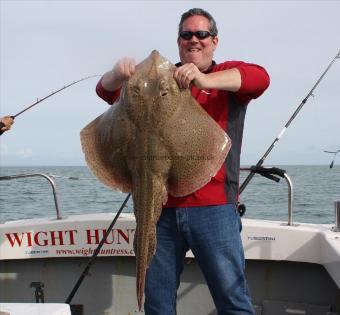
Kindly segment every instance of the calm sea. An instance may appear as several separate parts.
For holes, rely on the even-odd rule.
[[[114,192],[106,187],[94,178],[87,167],[0,167],[0,176],[34,173],[42,173],[52,175],[58,189],[61,215],[93,213],[105,213],[116,212],[125,198],[125,194]],[[321,223],[334,223],[334,201],[340,200],[340,166],[336,165],[331,169],[327,166],[281,166],[291,178],[294,186],[294,212],[293,219],[298,222]],[[0,181],[0,223],[12,220],[43,217],[52,217],[56,215],[53,196],[51,187],[46,179],[38,177],[4,181]],[[241,196],[241,200],[247,207],[245,217],[275,220],[287,220],[288,206],[288,193],[287,184],[283,178],[278,184],[256,174]],[[133,207],[131,200],[124,211],[131,212]],[[241,172],[241,183],[247,174],[246,172]]]

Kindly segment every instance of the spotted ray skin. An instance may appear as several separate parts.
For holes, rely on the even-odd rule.
[[[82,146],[88,166],[99,180],[113,189],[132,193],[136,220],[136,229],[134,242],[136,258],[136,284],[138,307],[142,310],[146,271],[156,251],[156,225],[162,210],[162,206],[167,200],[168,193],[174,196],[186,196],[208,183],[221,167],[230,149],[231,143],[229,138],[219,126],[202,108],[191,95],[190,90],[180,90],[172,75],[176,67],[154,50],[144,61],[137,65],[135,74],[123,84],[120,97],[112,107],[85,127],[81,132]]]

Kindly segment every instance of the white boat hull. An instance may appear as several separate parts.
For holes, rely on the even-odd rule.
[[[257,314],[266,315],[288,314],[286,309],[301,311],[294,314],[340,314],[340,233],[331,232],[329,225],[303,224],[288,227],[284,222],[243,219],[242,237],[246,256],[246,271],[254,305],[256,305]],[[113,215],[105,214],[72,216],[61,220],[49,219],[28,220],[12,222],[0,225],[0,284],[0,302],[23,302],[30,303],[35,301],[34,289],[29,287],[32,282],[43,282],[45,302],[54,303],[63,303],[88,262],[88,258],[99,242],[103,232],[111,222]],[[132,215],[123,213],[103,249],[71,303],[79,306],[79,314],[91,315],[100,314],[138,314],[135,289],[135,261],[132,247],[135,222]],[[200,270],[191,253],[188,253],[178,293],[178,314],[188,315],[195,314],[216,314],[213,302]]]

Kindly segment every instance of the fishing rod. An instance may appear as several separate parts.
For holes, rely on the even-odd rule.
[[[254,168],[260,167],[269,154],[277,143],[281,137],[285,132],[291,123],[305,104],[309,98],[309,97],[313,95],[313,92],[328,71],[336,60],[336,59],[340,58],[340,49],[337,54],[327,67],[308,94],[307,95],[302,101],[295,111],[279,134],[274,140],[265,153],[257,163]],[[240,194],[242,193],[252,178],[254,177],[255,173],[252,169],[251,171],[246,178],[240,187]]]
[[[332,168],[333,168],[334,163],[336,155],[340,152],[340,149],[336,151],[328,151],[324,150],[325,153],[330,153],[334,154],[333,159],[329,167]]]
[[[71,292],[67,298],[65,302],[66,304],[70,304],[73,298],[80,286],[86,275],[88,275],[88,272],[91,266],[94,262],[111,231],[117,220],[120,214],[125,206],[131,195],[131,193],[129,193],[119,209],[110,225],[106,231],[105,234],[98,245],[88,263],[81,274]]]
[[[35,106],[50,97],[73,85],[91,78],[98,77],[101,75],[92,75],[80,79],[69,84],[57,90],[46,96],[41,99],[37,99],[37,101],[29,106],[25,108],[16,114],[11,116],[9,116],[13,119]],[[1,135],[7,130],[1,130],[5,125],[4,123],[0,122],[0,135]]]

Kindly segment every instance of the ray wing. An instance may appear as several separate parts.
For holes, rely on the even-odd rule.
[[[98,117],[84,128],[81,132],[81,138],[82,148],[85,155],[86,161],[93,174],[103,183],[113,189],[125,192],[131,192],[131,175],[128,169],[126,161],[126,153],[129,145],[134,137],[133,133],[134,127],[125,113],[123,101],[120,100],[112,106],[105,113]]]
[[[204,186],[217,173],[224,161],[231,147],[231,140],[221,128],[190,95],[187,94],[179,100],[184,103],[181,108],[166,126],[162,134],[166,143],[168,144],[172,165],[168,179],[168,192],[174,196],[184,196],[189,194]]]

